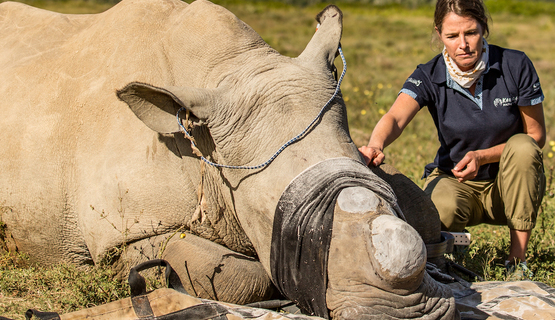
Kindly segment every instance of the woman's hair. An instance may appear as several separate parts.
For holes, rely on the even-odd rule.
[[[442,24],[446,16],[451,12],[452,12],[462,17],[472,17],[482,26],[484,38],[489,34],[488,17],[485,6],[482,0],[437,0],[434,16],[434,25],[441,34],[442,30]]]

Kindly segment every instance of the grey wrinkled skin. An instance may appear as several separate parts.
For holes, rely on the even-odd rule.
[[[10,2],[0,3],[0,123],[0,210],[13,244],[37,263],[51,264],[63,261],[92,266],[105,258],[125,273],[129,266],[161,255],[175,265],[189,291],[204,298],[243,303],[269,298],[275,293],[269,274],[272,221],[277,202],[289,183],[304,170],[326,159],[343,157],[362,160],[348,133],[345,105],[340,93],[304,138],[288,147],[267,168],[255,170],[220,169],[202,164],[195,151],[215,162],[228,165],[259,165],[309,124],[332,95],[337,84],[332,71],[342,32],[342,14],[336,6],[328,7],[318,16],[319,28],[301,55],[295,58],[279,55],[253,30],[226,9],[203,0],[189,4],[175,0],[124,0],[106,12],[90,15],[64,15]],[[415,312],[427,318],[449,318],[454,314],[453,298],[425,274],[423,242],[417,237],[420,231],[393,217],[382,201],[362,192],[359,209],[348,205],[350,194],[336,212],[328,272],[327,304],[334,319],[370,318],[377,313],[412,317]],[[182,106],[187,109],[190,121],[185,121],[200,150],[192,150],[189,142],[179,130],[175,115]],[[343,246],[362,253],[361,260],[351,261],[343,252]],[[346,265],[353,267],[352,277],[340,268]],[[406,247],[390,242],[389,238],[405,242]]]

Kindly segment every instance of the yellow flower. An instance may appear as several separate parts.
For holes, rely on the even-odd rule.
[[[387,84],[387,88],[389,89],[392,88],[392,84]]]
[[[549,143],[550,146],[555,146],[555,140],[551,140]]]
[[[354,87],[353,90],[355,93],[359,91],[359,88],[358,87]]]
[[[555,152],[555,146],[553,146],[552,145],[551,150]]]
[[[554,153],[550,152],[547,154],[548,158],[553,158],[553,154]]]
[[[365,115],[367,112],[367,111],[363,109],[362,111],[361,109],[361,115]]]
[[[364,94],[367,96],[372,96],[373,94],[374,93],[368,90],[364,90]]]
[[[378,89],[383,89],[383,87],[384,87],[382,83],[379,83],[377,86]]]
[[[181,233],[180,236],[181,240],[182,239],[186,237],[186,234],[185,233]]]
[[[379,112],[380,115],[384,115],[386,112],[384,109],[380,108],[378,112]]]
[[[349,101],[349,97],[344,97],[344,101],[347,102]]]

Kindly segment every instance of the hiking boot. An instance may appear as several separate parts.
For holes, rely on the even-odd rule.
[[[514,281],[529,280],[533,277],[533,273],[527,266],[526,262],[517,262],[511,261],[505,265],[506,271],[506,276],[505,281]]]

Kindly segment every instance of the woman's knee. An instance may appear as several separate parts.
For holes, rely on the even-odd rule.
[[[516,134],[510,138],[507,142],[501,157],[501,161],[505,161],[510,160],[514,161],[519,164],[528,163],[536,163],[542,161],[542,152],[537,143],[533,138],[526,134]]]
[[[467,206],[467,202],[460,198],[454,190],[445,186],[440,186],[428,191],[435,206],[439,214],[443,230],[456,231],[462,231],[465,227],[469,220],[468,214],[465,209]]]
[[[543,155],[541,150],[533,138],[525,134],[517,134],[509,139],[503,151],[499,164],[500,183],[506,180],[507,183],[512,183],[514,179],[523,180],[529,180],[535,183],[544,176],[543,159]]]

